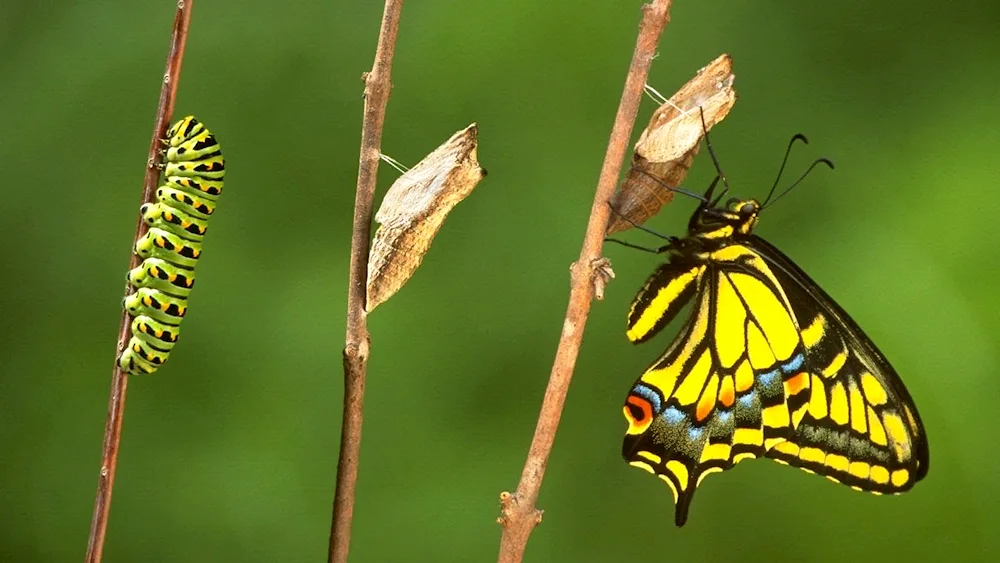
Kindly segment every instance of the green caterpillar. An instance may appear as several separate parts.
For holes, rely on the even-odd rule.
[[[222,190],[225,167],[220,145],[210,131],[191,115],[175,123],[168,131],[164,144],[165,163],[162,167],[164,180],[156,192],[156,201],[142,205],[140,212],[149,229],[135,244],[135,253],[143,259],[141,264],[127,273],[127,282],[136,289],[124,299],[124,307],[132,318],[131,339],[119,358],[119,367],[131,375],[150,374],[166,361],[178,338],[179,328],[187,309],[187,298],[195,282],[194,268],[201,253],[201,244],[207,229],[207,221],[213,212]]]

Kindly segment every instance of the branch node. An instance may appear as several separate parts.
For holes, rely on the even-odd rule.
[[[358,361],[363,362],[367,360],[369,356],[370,346],[370,338],[368,334],[358,335],[361,338],[351,338],[346,342],[343,354],[348,359],[352,361]]]
[[[594,289],[594,297],[598,300],[603,300],[604,296],[604,290],[611,280],[615,278],[615,274],[612,268],[610,259],[606,257],[601,257],[591,262],[592,274],[592,282]]]
[[[610,259],[603,257],[590,260],[579,260],[571,264],[570,269],[572,286],[577,286],[581,284],[585,284],[591,287],[593,296],[599,300],[603,299],[605,289],[610,280],[614,279],[615,275],[611,265]]]
[[[509,517],[516,508],[520,498],[516,492],[512,493],[507,491],[502,491],[499,496],[501,505],[501,515],[497,520],[499,524],[506,526],[509,522]]]
[[[541,524],[544,510],[535,508],[530,508],[522,513],[521,500],[521,495],[516,492],[512,493],[507,491],[504,491],[499,494],[501,505],[501,514],[497,519],[497,523],[506,528],[514,521],[530,514],[534,516],[534,524]]]

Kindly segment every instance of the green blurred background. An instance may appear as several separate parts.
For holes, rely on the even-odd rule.
[[[633,381],[671,337],[635,349],[623,337],[626,307],[658,259],[620,247],[607,247],[617,275],[604,301],[595,303],[539,503],[546,517],[529,542],[529,561],[990,560],[997,552],[998,330],[997,247],[1000,57],[1000,4],[986,0],[946,6],[930,1],[804,2],[677,1],[649,82],[668,95],[722,51],[733,54],[739,103],[712,137],[737,196],[764,196],[792,133],[806,132],[813,143],[793,154],[793,174],[819,155],[835,160],[837,171],[820,170],[765,215],[758,231],[798,262],[863,325],[903,376],[927,425],[933,461],[929,477],[904,497],[874,497],[766,461],[750,463],[708,480],[697,495],[687,527],[675,529],[669,489],[621,460],[622,402]],[[105,561],[321,561],[325,558],[339,435],[346,279],[362,105],[360,74],[371,67],[382,3],[229,1],[196,3],[175,117],[195,112],[219,136],[227,159],[226,193],[211,229],[182,343],[160,374],[131,381]],[[490,561],[499,548],[498,493],[516,487],[565,313],[569,264],[576,258],[635,37],[640,2],[408,2],[403,11],[382,151],[411,166],[462,126],[480,123],[480,160],[490,174],[448,220],[421,268],[405,288],[369,318],[373,338],[352,552],[354,561]],[[174,6],[173,2],[5,2],[0,23],[0,253],[0,337],[0,448],[0,561],[78,561],[84,552],[91,515],[125,271]],[[681,197],[649,226],[679,235],[694,203]],[[710,162],[700,158],[686,185],[700,192],[713,175]],[[398,173],[382,165],[379,197]],[[631,242],[656,245],[649,235],[628,233]],[[655,106],[647,99],[639,119],[640,130]]]

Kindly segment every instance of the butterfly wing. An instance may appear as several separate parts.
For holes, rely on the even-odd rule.
[[[798,327],[781,289],[762,260],[748,247],[732,245],[722,248],[701,264],[685,270],[682,258],[675,266],[664,265],[652,276],[635,301],[629,321],[629,337],[638,342],[647,338],[641,327],[657,326],[654,320],[664,313],[675,313],[681,307],[667,296],[680,299],[693,292],[681,278],[694,275],[694,303],[689,319],[668,349],[637,381],[626,400],[624,412],[628,425],[622,454],[629,463],[653,473],[667,483],[675,495],[677,525],[683,525],[695,490],[707,474],[724,470],[745,459],[759,457],[776,444],[791,436],[790,414],[784,383],[804,364],[805,356]]]
[[[865,490],[890,493],[907,489],[926,472],[926,444],[915,407],[892,368],[848,316],[784,255],[756,236],[741,243],[724,246],[693,265],[681,257],[658,269],[637,296],[629,317],[629,338],[640,343],[658,330],[694,295],[693,309],[679,336],[636,382],[623,407],[628,426],[622,454],[630,464],[646,469],[667,483],[675,495],[677,525],[683,525],[695,490],[707,474],[725,470],[745,459],[768,456]]]
[[[784,254],[759,237],[751,237],[751,244],[768,265],[788,296],[793,311],[800,324],[806,360],[800,376],[808,379],[788,401],[798,406],[793,412],[794,433],[790,438],[767,452],[768,457],[820,474],[858,489],[879,493],[899,493],[907,490],[926,475],[929,468],[929,450],[924,429],[913,400],[893,368],[871,341],[843,309]]]

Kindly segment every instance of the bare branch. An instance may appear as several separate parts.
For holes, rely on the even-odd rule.
[[[594,292],[595,268],[602,265],[599,261],[610,212],[608,202],[613,194],[637,113],[649,68],[654,57],[659,38],[669,18],[670,0],[655,0],[642,8],[643,15],[634,52],[600,175],[580,256],[571,268],[571,292],[561,336],[533,438],[516,492],[501,494],[502,514],[499,520],[503,529],[498,561],[502,563],[521,562],[530,533],[541,520],[541,512],[535,507],[575,364]]]
[[[119,448],[128,379],[118,366],[118,358],[130,336],[131,317],[123,310],[116,349],[102,450],[102,460],[86,556],[86,563],[97,563],[101,561],[108,521]],[[173,111],[194,0],[180,0],[177,7],[155,121],[146,166],[141,203],[151,202],[159,177],[159,171],[156,165],[161,139],[165,136]],[[134,241],[139,239],[146,231],[146,224],[140,215],[137,221]],[[141,259],[133,253],[130,258],[129,271],[137,266]]]
[[[375,58],[371,72],[364,74],[364,109],[358,178],[353,222],[345,347],[343,351],[344,393],[343,419],[328,557],[329,563],[345,563],[348,556],[360,452],[365,382],[370,342],[366,321],[366,283],[374,193],[381,150],[381,140],[386,108],[391,88],[390,73],[403,0],[386,0]]]

